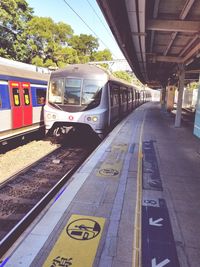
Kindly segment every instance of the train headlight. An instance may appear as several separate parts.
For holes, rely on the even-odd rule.
[[[98,117],[97,116],[93,116],[92,119],[93,122],[97,122],[98,121]]]
[[[91,121],[91,117],[87,117],[87,121]]]
[[[88,122],[92,122],[96,123],[98,120],[98,116],[87,116],[86,119]]]
[[[55,120],[56,118],[56,114],[48,113],[47,115],[47,119],[50,120]]]

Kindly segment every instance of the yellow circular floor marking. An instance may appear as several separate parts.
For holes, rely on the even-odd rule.
[[[108,169],[103,169],[99,170],[99,174],[103,176],[115,176],[119,174],[119,171],[115,169],[110,168]]]
[[[87,216],[77,215],[72,215],[64,228],[49,255],[43,265],[43,267],[55,267],[59,266],[66,267],[70,266],[73,267],[92,267],[93,263],[103,230],[105,221],[105,219],[100,217]]]

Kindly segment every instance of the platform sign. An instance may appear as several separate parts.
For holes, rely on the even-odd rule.
[[[194,127],[194,135],[195,135],[200,138],[200,89],[199,87],[198,94],[196,108],[195,118]]]
[[[92,267],[93,263],[103,230],[105,221],[105,219],[100,217],[86,216],[76,215],[72,215],[69,220],[62,232],[45,262],[43,266],[44,267],[60,266],[67,267],[69,266],[74,267],[84,267],[82,266]]]

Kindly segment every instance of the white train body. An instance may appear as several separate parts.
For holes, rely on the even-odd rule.
[[[148,92],[140,91],[131,85],[121,81],[108,74],[108,72],[94,65],[82,64],[72,65],[65,69],[53,72],[50,77],[46,104],[44,108],[44,115],[46,131],[48,133],[58,136],[65,134],[72,129],[86,129],[91,130],[98,134],[102,138],[111,126],[134,109],[138,105],[147,101],[147,97],[150,97]]]

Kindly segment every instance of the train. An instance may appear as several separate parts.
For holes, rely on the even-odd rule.
[[[62,137],[65,138],[67,133],[77,131],[82,132],[87,131],[95,133],[101,140],[115,124],[125,116],[130,113],[133,109],[151,99],[151,94],[149,90],[140,90],[136,87],[116,78],[107,70],[95,65],[87,64],[72,64],[63,69],[57,70],[51,73],[48,87],[46,103],[44,107],[44,115],[46,134],[58,138]]]
[[[6,145],[10,139],[17,137],[24,137],[26,134],[34,132],[44,128],[44,121],[43,110],[46,98],[47,84],[48,84],[49,74],[40,73],[10,66],[6,65],[0,65],[0,145]]]

